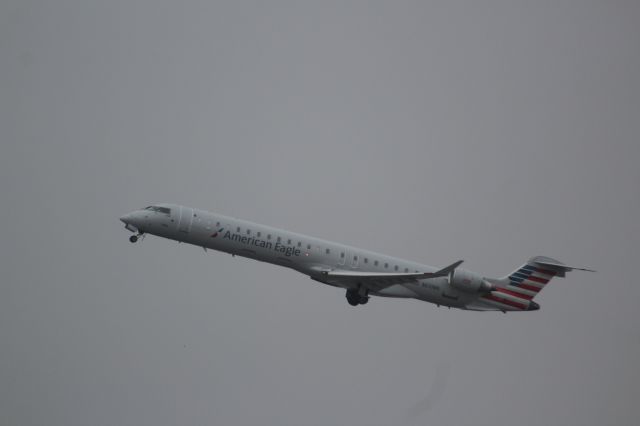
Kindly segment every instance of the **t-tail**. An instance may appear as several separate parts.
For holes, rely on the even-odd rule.
[[[526,263],[506,277],[489,281],[495,286],[494,290],[482,297],[492,305],[503,311],[524,311],[539,310],[539,305],[532,299],[555,277],[565,277],[567,271],[578,270],[596,272],[590,269],[569,266],[549,257],[537,256],[530,259]]]

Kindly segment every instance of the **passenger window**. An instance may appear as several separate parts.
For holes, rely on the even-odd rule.
[[[378,266],[379,263],[378,260],[375,260],[374,262],[374,266]]]
[[[345,256],[345,254],[343,251],[340,256],[342,258],[346,257]]]
[[[358,259],[358,256],[354,256],[353,259],[355,261],[359,260]]]
[[[330,253],[330,249],[328,247],[325,251],[326,254],[329,254]]]
[[[246,230],[247,235],[250,235],[251,234],[251,230],[249,229]]]
[[[398,267],[399,266],[395,265],[394,270],[397,271],[398,271]]]
[[[270,240],[271,238],[271,234],[267,234],[267,239]]]
[[[406,273],[408,273],[408,268],[405,268],[404,271]]]
[[[287,242],[288,245],[291,245],[292,242],[291,239],[288,239]]]
[[[277,242],[281,242],[281,237],[278,236],[277,238]]]
[[[386,268],[388,268],[388,263],[385,263],[384,266]]]
[[[311,249],[311,245],[309,243],[307,246],[307,250],[310,250]]]
[[[299,241],[297,244],[298,247],[301,247],[302,245],[301,241],[300,243]]]
[[[241,229],[240,228],[240,227],[237,227],[236,230],[239,234]]]
[[[216,222],[216,227],[219,227],[220,226],[220,222],[218,222],[220,221]]]
[[[365,256],[364,261],[365,264],[368,263],[368,257],[367,259]]]
[[[257,235],[258,238],[261,237],[261,232],[259,231],[258,230]]]

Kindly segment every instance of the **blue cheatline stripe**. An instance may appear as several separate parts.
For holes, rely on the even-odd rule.
[[[523,273],[517,272],[512,275],[513,276],[525,279],[529,277],[530,275],[530,273]]]
[[[525,280],[522,278],[510,276],[509,278],[512,283],[520,283]]]
[[[525,270],[529,272],[531,272],[535,271],[535,267],[533,266],[527,265],[523,267],[522,266],[521,270]]]

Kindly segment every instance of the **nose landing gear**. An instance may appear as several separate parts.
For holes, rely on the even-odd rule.
[[[129,241],[132,243],[136,243],[140,238],[140,240],[144,239],[144,233],[141,232],[136,235],[132,235],[129,237]]]

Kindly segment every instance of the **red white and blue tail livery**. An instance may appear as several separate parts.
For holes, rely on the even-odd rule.
[[[595,272],[591,269],[571,267],[549,257],[538,256],[532,258],[525,264],[508,276],[501,279],[488,279],[494,286],[492,291],[482,296],[478,308],[487,307],[491,310],[497,308],[504,311],[523,310],[537,310],[540,306],[532,300],[554,277],[564,277],[567,271],[575,270]]]

